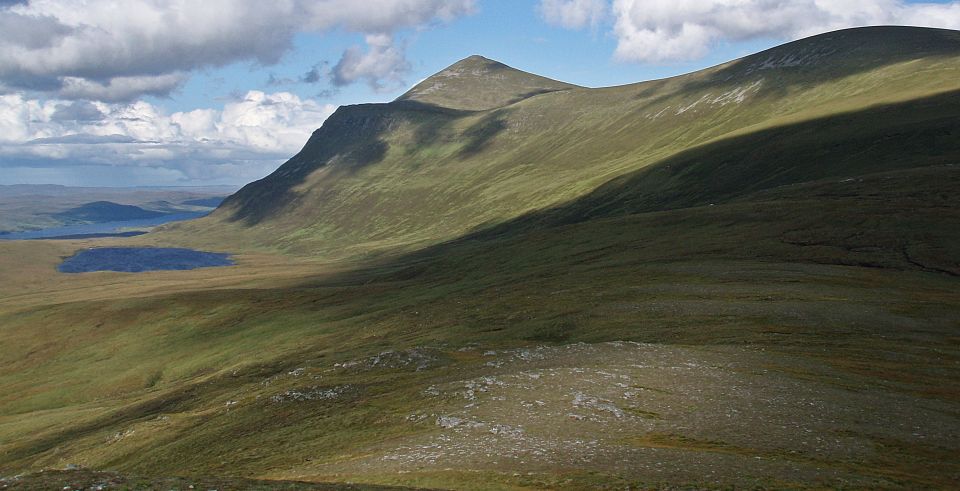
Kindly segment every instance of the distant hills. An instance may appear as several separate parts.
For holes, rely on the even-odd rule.
[[[226,186],[198,187],[146,187],[128,188],[76,187],[53,185],[0,185],[0,231],[12,232],[50,228],[79,223],[97,223],[111,221],[152,218],[174,213],[205,211],[218,206],[224,197],[237,188]]]
[[[192,206],[209,207],[214,208],[220,205],[226,198],[226,196],[213,196],[215,197],[186,200],[180,204]]]
[[[155,218],[168,214],[163,212],[146,210],[137,206],[119,204],[107,201],[96,201],[72,208],[68,210],[54,214],[55,217],[68,221],[90,222],[95,223]]]

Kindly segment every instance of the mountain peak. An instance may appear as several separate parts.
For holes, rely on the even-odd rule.
[[[501,107],[538,94],[576,88],[576,86],[525,72],[479,55],[472,55],[449,66],[443,70],[419,83],[397,99],[413,101],[454,109],[481,111]]]
[[[464,64],[477,63],[489,63],[500,64],[499,62],[490,59],[478,54],[474,54],[467,57],[459,61],[450,67]]]

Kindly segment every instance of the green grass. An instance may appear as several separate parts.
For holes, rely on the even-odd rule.
[[[170,490],[205,489],[270,491],[281,490],[356,491],[383,491],[409,489],[396,487],[363,485],[329,484],[298,482],[284,482],[221,478],[170,478],[140,477],[82,470],[50,471],[22,476],[3,483],[5,489],[24,490],[77,489],[103,488],[129,491],[165,489]]]
[[[593,221],[487,241],[449,245],[424,259],[384,265],[291,288],[164,295],[124,301],[76,302],[2,319],[4,338],[14,341],[36,325],[73,325],[72,344],[52,348],[45,359],[31,354],[38,368],[6,374],[4,409],[18,443],[4,449],[5,461],[54,467],[69,454],[90,466],[143,473],[257,476],[305,465],[303,455],[322,462],[336,461],[387,440],[433,429],[405,424],[404,417],[421,407],[420,390],[447,377],[485,370],[464,359],[444,370],[423,373],[326,375],[322,385],[356,385],[357,396],[334,405],[316,404],[296,412],[256,401],[304,382],[282,379],[276,387],[260,383],[301,366],[328,366],[388,349],[444,344],[451,355],[468,343],[496,349],[546,342],[594,342],[617,339],[676,344],[766,346],[772,360],[796,354],[836,367],[843,376],[828,383],[954,401],[960,394],[944,391],[956,376],[956,281],[945,274],[909,270],[823,265],[802,246],[782,244],[775,230],[755,225],[776,222],[788,230],[790,216],[768,206],[766,215],[741,203]],[[24,439],[18,428],[38,412],[74,408],[61,413],[60,428]],[[139,450],[101,444],[111,435],[132,426],[141,437]],[[96,415],[77,431],[76,410],[103,405],[130,409]],[[791,209],[796,215],[843,216],[842,209],[823,202],[815,210]],[[787,262],[755,259],[781,251],[802,255]],[[169,414],[177,424],[149,427],[151,420]],[[244,400],[244,407],[224,413],[227,400]],[[163,378],[150,384],[157,367],[163,367]],[[746,236],[753,245],[749,251],[739,247]]]

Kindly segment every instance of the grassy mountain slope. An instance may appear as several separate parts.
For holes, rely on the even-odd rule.
[[[208,236],[212,244],[227,236],[246,244],[323,257],[361,254],[396,248],[408,249],[451,239],[528,213],[577,199],[615,178],[661,162],[687,150],[727,138],[827,116],[862,110],[871,106],[897,103],[960,89],[956,60],[960,41],[956,32],[902,28],[878,28],[838,32],[800,41],[698,73],[672,79],[604,89],[570,89],[538,95],[487,111],[461,111],[410,100],[341,108],[316,132],[301,152],[271,176],[250,185],[226,201],[209,219],[185,225],[184,233],[172,236]],[[749,173],[723,172],[727,181],[756,187],[826,177],[823,167],[802,166],[791,177],[755,182]],[[870,163],[845,161],[828,171],[833,175],[855,175]]]
[[[4,398],[0,454],[4,469],[60,467],[68,463],[145,474],[230,475],[463,487],[544,486],[611,484],[699,483],[721,465],[720,483],[783,485],[853,483],[863,486],[943,486],[956,471],[956,390],[956,279],[946,274],[890,268],[817,265],[824,253],[843,256],[843,251],[784,242],[781,237],[813,216],[839,227],[900,208],[914,200],[881,193],[885,175],[859,183],[868,198],[813,199],[802,205],[730,204],[588,221],[512,236],[449,245],[397,264],[331,276],[303,264],[295,287],[248,287],[146,294],[152,286],[185,280],[164,276],[83,278],[120,286],[125,298],[58,303],[4,316]],[[621,339],[658,343],[655,352],[636,355],[615,347],[540,348]],[[487,445],[506,459],[467,460],[469,441],[495,429],[509,432]],[[736,405],[702,399],[706,387],[733,387],[747,399]],[[947,174],[932,173],[916,194],[931,194],[950,187]],[[619,459],[598,461],[582,444],[584,432]],[[683,377],[630,367],[637,365],[698,368]],[[437,424],[450,417],[485,423],[486,427],[443,427]],[[808,430],[830,443],[804,447]],[[255,277],[270,271],[250,265],[240,267]],[[575,380],[542,378],[577,372]],[[843,185],[830,183],[820,191],[827,195]],[[719,418],[733,407],[745,416]],[[544,401],[543,413],[525,406]],[[631,386],[647,388],[627,398]],[[589,398],[576,406],[577,392]],[[653,473],[654,461],[668,464]],[[665,361],[644,363],[649,355]]]
[[[72,464],[139,475],[215,476],[482,489],[673,487],[951,487],[960,473],[960,412],[958,332],[960,245],[959,38],[953,31],[880,28],[844,31],[791,44],[689,76],[610,89],[566,88],[479,112],[413,100],[340,109],[298,154],[273,175],[233,195],[212,217],[135,239],[0,244],[0,271],[13,280],[0,286],[0,475]],[[238,267],[173,273],[57,275],[57,259],[80,247],[118,244],[197,244],[241,252]],[[264,249],[285,249],[298,255],[268,255]]]

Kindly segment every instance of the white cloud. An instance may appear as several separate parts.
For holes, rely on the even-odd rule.
[[[267,152],[281,153],[285,155],[291,155],[305,144],[309,136],[336,108],[328,104],[320,104],[312,100],[302,100],[296,95],[284,92],[268,94],[258,91],[249,91],[243,100],[227,104],[214,125],[216,133],[210,136],[201,131],[195,137],[216,139],[221,141],[230,142]]]
[[[334,69],[321,62],[302,79],[310,83],[328,78],[338,86],[363,81],[376,88],[399,85],[410,65],[406,59],[403,40],[397,37],[405,29],[421,29],[474,12],[475,0],[278,0],[266,3],[256,0],[36,0],[17,2],[0,0],[0,184],[34,176],[45,181],[55,174],[77,182],[84,176],[110,184],[244,183],[265,176],[297,151],[336,108],[286,92],[268,93],[253,91],[219,109],[204,108],[170,114],[141,98],[147,95],[164,97],[182,85],[193,71],[245,61],[263,65],[276,64],[289,49],[296,34],[341,31],[363,34],[366,45],[348,48]]]
[[[540,0],[538,8],[541,15],[547,23],[570,29],[580,29],[588,26],[595,27],[602,21],[607,12],[607,0]]]
[[[409,71],[410,65],[407,61],[402,47],[398,47],[391,36],[383,34],[366,36],[367,51],[363,52],[359,46],[354,46],[348,49],[331,71],[330,77],[333,84],[340,87],[362,79],[367,81],[370,86],[376,90],[402,85],[402,75]]]
[[[355,32],[376,33],[385,33],[401,27],[418,27],[436,20],[448,22],[460,16],[472,14],[476,9],[474,0],[367,0],[363,1],[351,0],[308,0],[297,3],[308,28],[315,30],[324,30],[338,26],[343,26]]]
[[[127,0],[120,2],[101,0],[33,0],[27,3],[0,8],[0,89],[46,92],[61,98],[80,98],[112,101],[132,100],[140,95],[169,93],[183,81],[183,74],[200,68],[221,66],[238,61],[252,61],[262,64],[274,64],[290,48],[294,34],[301,32],[325,32],[340,28],[367,35],[368,40],[381,41],[399,29],[424,27],[434,22],[448,21],[475,11],[475,0],[280,0],[267,3],[257,0]],[[403,56],[402,50],[371,43],[368,51],[374,55]],[[387,77],[395,75],[395,71],[386,70]],[[393,60],[395,68],[405,66]]]
[[[614,0],[612,6],[614,21],[613,31],[618,42],[614,57],[624,61],[655,62],[696,59],[705,55],[714,43],[725,40],[740,41],[757,38],[794,39],[842,28],[873,25],[911,25],[960,29],[960,2],[940,3],[908,3],[899,0]]]
[[[187,78],[185,74],[179,72],[154,76],[113,77],[104,83],[77,77],[65,77],[61,79],[62,84],[58,96],[69,99],[96,100],[110,102],[119,102],[128,101],[144,95],[164,96],[181,85]]]
[[[42,101],[15,94],[0,96],[0,177],[0,184],[10,176],[30,174],[29,169],[58,168],[65,177],[78,169],[111,169],[104,175],[114,175],[110,183],[117,184],[118,176],[127,176],[130,184],[150,176],[164,179],[163,184],[243,183],[264,176],[300,149],[314,130],[334,111],[335,107],[284,92],[269,94],[251,90],[241,99],[227,103],[222,110],[204,109],[166,114],[159,108],[144,101],[127,104],[56,100]],[[37,171],[34,175],[47,175],[46,171]]]

